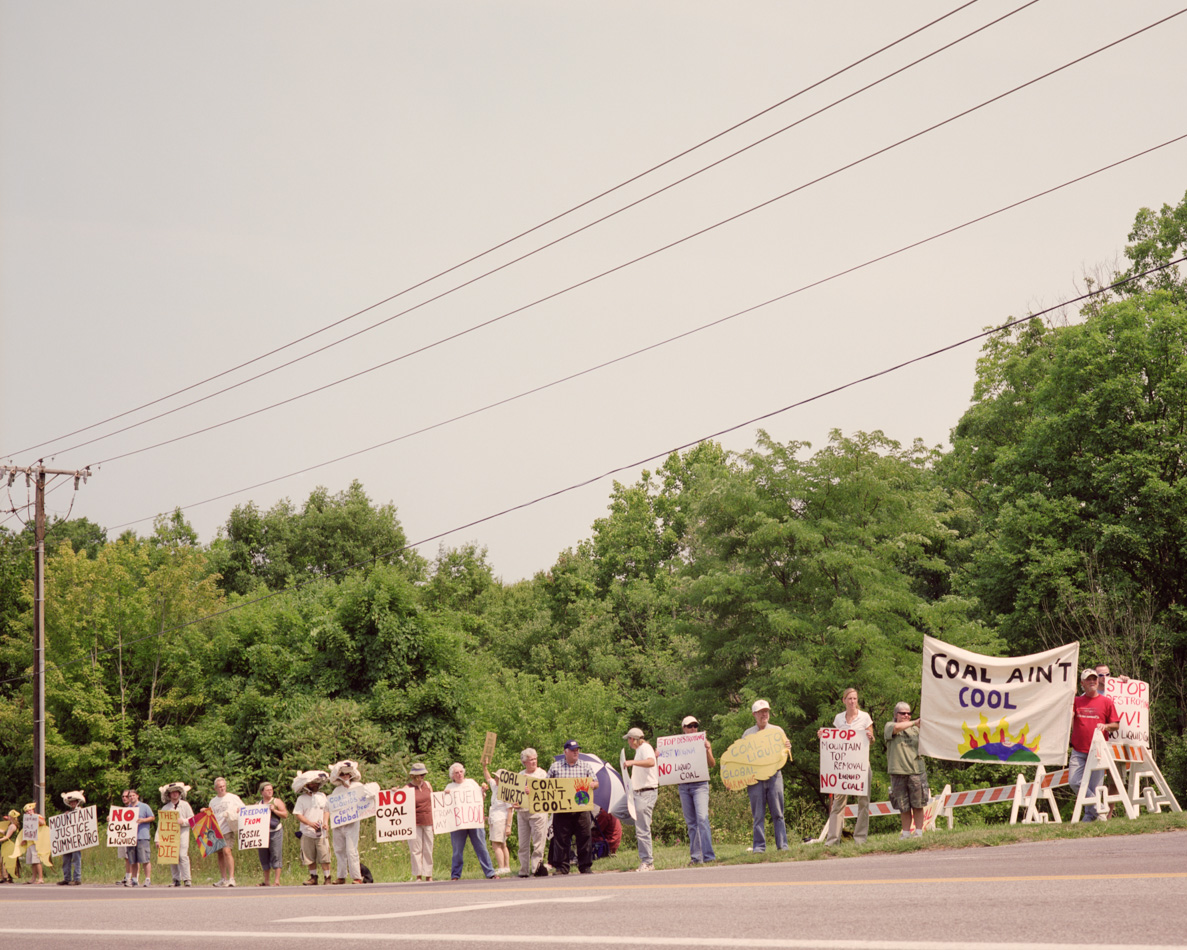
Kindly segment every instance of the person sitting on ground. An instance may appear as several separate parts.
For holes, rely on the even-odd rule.
[[[595,806],[593,810],[592,837],[592,844],[594,859],[611,856],[616,853],[621,842],[622,834],[622,825],[618,818],[605,810]]]

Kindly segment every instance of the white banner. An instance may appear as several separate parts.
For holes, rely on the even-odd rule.
[[[1111,676],[1106,679],[1105,695],[1112,699],[1120,720],[1119,730],[1113,736],[1118,740],[1141,746],[1149,746],[1149,707],[1150,691],[1148,683],[1137,680],[1122,682]]]
[[[705,746],[705,732],[658,737],[656,747],[659,775],[658,784],[662,786],[708,781],[709,777],[709,770]]]
[[[99,842],[97,819],[97,807],[93,805],[68,810],[48,819],[51,835],[51,856],[56,857],[61,854],[78,851],[97,846]]]
[[[1079,642],[1029,656],[1000,658],[983,656],[924,635],[923,642],[919,753],[927,757],[950,760],[979,761],[1016,766],[1029,763],[1061,766],[1066,762],[1071,723],[1071,706],[1079,684]]]
[[[484,803],[482,790],[477,784],[469,780],[460,787],[432,794],[434,826],[434,835],[473,828],[482,829],[484,825]]]
[[[827,794],[869,796],[869,742],[866,729],[838,728],[831,727],[820,730],[820,791]]]
[[[270,840],[270,819],[271,809],[266,803],[242,807],[239,812],[238,837],[238,850],[246,850],[268,848]]]
[[[138,831],[138,810],[134,807],[111,807],[109,814],[109,818],[107,826],[107,847],[123,847],[136,846]]]
[[[376,815],[375,832],[377,843],[384,843],[410,840],[415,834],[416,821],[415,810],[415,790],[411,786],[380,791],[378,795],[378,807]]]
[[[377,798],[380,789],[378,783],[372,782],[350,788],[337,787],[327,799],[330,828],[336,828],[375,816],[377,811]]]

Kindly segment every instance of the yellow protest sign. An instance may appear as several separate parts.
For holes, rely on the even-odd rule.
[[[495,777],[498,782],[498,796],[500,800],[523,809],[531,813],[548,813],[588,811],[593,809],[592,778],[561,778],[531,779],[508,770],[500,770]]]
[[[769,727],[735,741],[720,758],[719,763],[722,782],[728,789],[738,791],[776,774],[791,757],[784,744],[787,737],[780,728]]]
[[[181,832],[178,810],[170,809],[164,809],[158,813],[159,823],[156,837],[158,854],[158,863],[165,865],[175,865],[179,863]]]

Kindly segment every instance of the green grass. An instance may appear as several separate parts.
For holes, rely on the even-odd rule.
[[[748,852],[744,844],[733,842],[715,844],[719,865],[730,865],[847,858],[861,855],[946,849],[988,847],[1014,843],[1171,832],[1187,830],[1187,813],[1142,814],[1134,821],[1115,818],[1107,822],[1016,825],[964,821],[951,830],[943,826],[919,839],[899,839],[897,831],[872,834],[862,846],[847,839],[837,846],[795,843],[785,852],[770,851],[757,855]],[[401,845],[376,845],[373,836],[373,823],[367,822],[361,832],[360,850],[363,863],[369,866],[377,882],[397,882],[411,880],[408,848]],[[83,883],[114,884],[123,877],[123,864],[112,849],[101,846],[83,852]],[[594,862],[595,873],[632,871],[639,865],[632,835],[627,835],[617,854]],[[653,863],[658,870],[689,866],[689,855],[686,843],[656,843]],[[300,861],[298,843],[287,828],[282,885],[298,885],[307,878]],[[254,852],[236,852],[236,875],[238,886],[252,886],[263,880],[258,858]],[[191,851],[192,875],[194,886],[211,885],[219,878],[215,856],[204,858]],[[434,878],[449,880],[451,851],[448,837],[439,836],[434,851]],[[481,878],[481,872],[471,849],[467,847],[464,878]],[[154,887],[172,882],[168,866],[153,864]],[[60,879],[61,874],[57,861],[53,869],[45,868],[45,879],[51,883]],[[511,863],[513,875],[517,870],[516,851],[513,841]],[[32,876],[23,868],[22,877],[27,880]]]

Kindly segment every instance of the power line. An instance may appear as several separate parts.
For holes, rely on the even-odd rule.
[[[355,451],[282,475],[179,507],[184,511],[291,478],[406,440],[538,393],[635,357],[717,326],[793,296],[947,236],[1147,155],[1187,138],[1185,133],[1133,154],[964,222],[771,298],[656,342],[526,390]],[[151,518],[139,518],[113,526],[110,530],[117,530],[147,521]]]
[[[131,640],[122,641],[119,646],[91,652],[75,661],[55,666],[59,671],[90,661],[95,657],[167,635],[264,601],[301,590],[310,584],[379,562],[390,560],[407,551],[513,513],[669,456],[843,391],[885,376],[979,340],[1107,293],[1133,281],[1187,262],[1186,255],[1136,274],[1131,275],[1056,305],[1001,324],[942,347],[836,386],[824,391],[630,463],[616,467],[524,502],[451,528],[331,572],[307,579],[291,586]],[[0,681],[0,685],[25,680],[25,675]]]
[[[140,454],[200,435],[286,405],[361,377],[470,334],[587,285],[694,239],[857,166],[969,115],[1165,23],[1187,11],[1183,8],[1148,25],[951,116],[796,187],[660,247],[516,308],[365,369],[268,405],[180,435],[112,456],[91,464],[95,466]],[[70,451],[90,442],[59,451]]]
[[[458,263],[418,282],[386,298],[242,363],[133,408],[41,443],[30,446],[13,453],[0,453],[4,456],[22,454],[88,431],[160,403],[230,374],[283,351],[295,345],[310,339],[409,293],[509,245],[651,174],[771,112],[831,80],[836,78],[965,9],[974,5],[979,0],[968,0],[959,6],[834,72],[775,103],[657,164],[549,218],[544,221]],[[533,254],[558,242],[554,241],[535,250]],[[290,364],[286,363],[267,372],[274,372]],[[328,347],[323,347],[305,355],[310,356]],[[358,334],[353,334],[333,344],[343,342]],[[495,272],[491,271],[475,280]],[[381,324],[376,324],[366,329],[371,329]],[[248,379],[237,385],[252,381]]]

